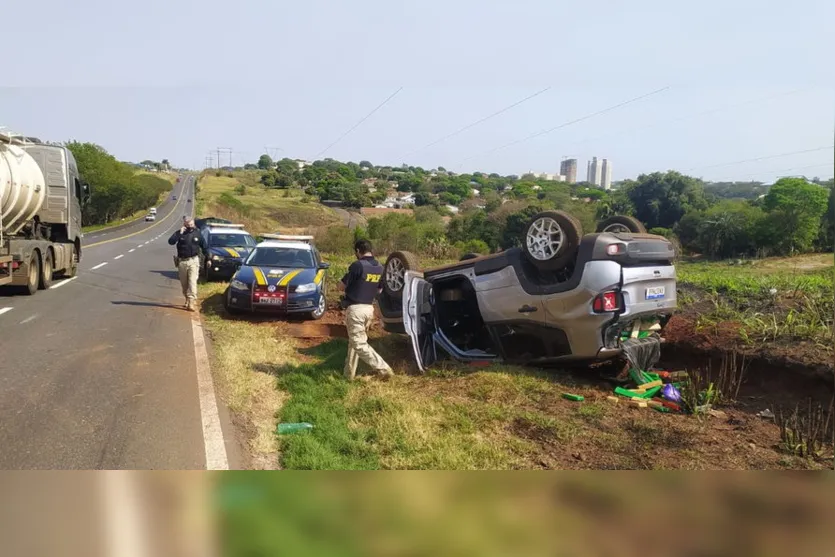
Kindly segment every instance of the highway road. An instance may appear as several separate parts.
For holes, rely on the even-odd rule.
[[[186,214],[193,214],[194,177],[188,176],[175,185],[176,202],[170,200],[159,207],[156,222],[139,222],[85,236],[77,278],[58,281],[50,289],[31,296],[0,294],[0,469],[221,469],[238,467],[238,452],[229,420],[214,393],[199,315],[184,311],[182,293],[172,261],[173,248],[166,242]]]

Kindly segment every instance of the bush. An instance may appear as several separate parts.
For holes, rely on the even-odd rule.
[[[671,229],[662,227],[656,227],[648,230],[648,233],[651,234],[662,236],[669,239],[674,237],[674,233]]]
[[[464,242],[456,242],[455,247],[459,252],[459,254],[470,253],[477,253],[482,255],[490,253],[490,248],[484,241],[475,239]]]
[[[247,187],[242,184],[240,184],[236,186],[235,191],[236,194],[241,196],[246,195],[247,191]]]
[[[321,252],[335,254],[348,254],[353,252],[354,236],[349,228],[345,226],[332,226],[325,228],[319,228],[315,234],[315,242],[317,247]]]

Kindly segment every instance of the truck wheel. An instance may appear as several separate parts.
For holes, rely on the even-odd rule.
[[[40,278],[40,259],[37,252],[33,252],[30,257],[28,268],[27,283],[24,289],[24,293],[28,295],[34,295],[38,290]]]
[[[384,292],[391,297],[397,300],[401,299],[404,280],[405,271],[414,270],[418,270],[419,266],[417,257],[410,252],[404,251],[397,251],[390,254],[387,259],[384,267],[383,286]]]
[[[645,234],[647,231],[643,224],[634,217],[621,215],[617,215],[608,218],[598,223],[596,232],[620,233]]]
[[[48,248],[45,253],[41,267],[39,278],[39,288],[43,290],[49,289],[53,282],[53,258],[52,253]]]
[[[77,276],[78,262],[78,253],[77,248],[75,244],[73,244],[71,256],[71,262],[69,268],[66,269],[62,275],[66,278],[71,278]]]
[[[583,234],[582,227],[577,219],[562,211],[545,211],[534,215],[525,230],[524,239],[524,251],[529,261],[539,269],[549,271],[559,270],[575,258]]]

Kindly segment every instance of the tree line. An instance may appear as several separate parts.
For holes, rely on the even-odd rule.
[[[299,168],[299,162],[286,158],[276,162],[264,154],[253,167],[261,171],[261,182],[268,187],[300,188],[322,200],[337,200],[350,207],[370,206],[385,200],[390,189],[412,194],[414,206],[433,209],[441,216],[450,216],[448,204],[461,209],[444,227],[421,211],[421,219],[387,216],[368,230],[380,241],[388,243],[388,236],[399,236],[401,243],[432,247],[432,251],[443,251],[443,245],[477,248],[469,251],[494,251],[520,245],[526,219],[540,210],[555,209],[567,211],[579,220],[585,232],[593,232],[598,221],[616,214],[635,216],[652,232],[676,239],[684,250],[714,257],[785,255],[830,250],[835,242],[835,187],[832,180],[783,178],[771,185],[760,182],[709,182],[674,171],[648,173],[619,183],[616,190],[606,191],[584,181],[574,184],[543,179],[533,175],[503,176],[493,173],[454,174],[441,167],[431,170],[405,165],[400,167],[376,166],[368,161],[343,163],[329,158]]]
[[[138,173],[133,165],[119,161],[102,147],[95,144],[72,141],[65,144],[76,160],[80,174],[90,186],[91,194],[89,202],[84,206],[82,213],[82,222],[83,226],[106,224],[126,217],[155,205],[164,192],[171,190],[172,186],[168,180],[152,174]]]

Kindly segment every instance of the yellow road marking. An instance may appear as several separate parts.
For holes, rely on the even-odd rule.
[[[253,270],[256,280],[259,286],[263,286],[267,284],[265,276],[263,272],[260,268],[254,266]]]
[[[183,200],[186,187],[185,188],[185,181],[181,189],[181,193],[174,207],[167,216],[162,219],[163,220],[156,221],[151,225],[139,231],[123,236],[102,241],[86,245],[82,243],[82,249],[89,248],[124,239],[143,233],[160,224],[166,221],[175,214],[177,208]]]
[[[294,270],[289,273],[282,278],[279,282],[278,286],[287,286],[291,280],[297,276],[301,271],[302,270]]]

